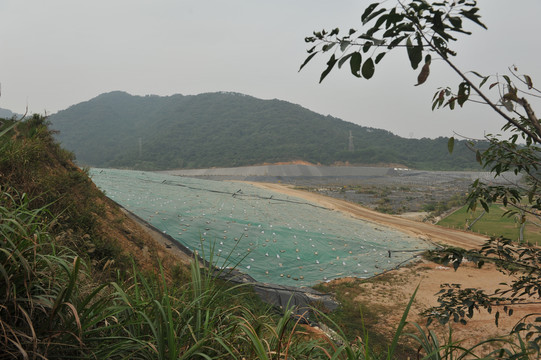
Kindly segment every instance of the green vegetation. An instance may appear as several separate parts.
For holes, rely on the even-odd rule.
[[[7,358],[144,358],[323,359],[392,359],[404,356],[398,346],[415,293],[406,305],[402,318],[393,325],[394,331],[382,348],[372,346],[367,335],[352,342],[343,332],[340,324],[333,324],[337,338],[307,339],[296,321],[287,311],[281,317],[254,310],[242,287],[230,287],[216,281],[209,271],[200,269],[197,261],[191,264],[189,280],[170,279],[166,268],[157,265],[154,271],[143,272],[126,260],[122,248],[100,230],[107,204],[85,174],[70,163],[71,155],[55,145],[43,118],[35,116],[24,122],[2,121],[0,132],[0,232],[0,356]],[[474,2],[446,1],[432,4],[419,0],[399,3],[395,8],[375,11],[378,4],[370,5],[361,17],[365,23],[376,22],[370,33],[358,38],[372,41],[361,45],[366,53],[375,44],[373,36],[385,22],[384,38],[393,41],[384,47],[390,50],[401,42],[411,40],[407,47],[413,69],[422,61],[423,45],[446,61],[453,52],[448,49],[449,31],[462,31],[462,19],[468,19],[481,25]],[[506,271],[519,275],[519,279],[494,296],[452,286],[440,296],[442,306],[429,312],[446,324],[452,319],[464,323],[479,308],[491,308],[500,301],[511,303],[502,310],[509,314],[522,295],[534,297],[540,293],[539,248],[519,247],[508,240],[495,237],[479,252],[466,252],[460,249],[449,249],[439,257],[457,267],[466,256],[481,265],[487,259],[494,260]],[[469,207],[474,209],[478,201],[485,210],[498,200],[505,205],[512,204],[520,211],[533,213],[541,208],[537,169],[541,130],[526,100],[518,100],[516,87],[506,78],[508,91],[501,100],[505,107],[523,106],[526,112],[517,120],[503,116],[526,141],[526,148],[515,145],[518,137],[507,141],[494,140],[486,151],[478,154],[480,161],[498,175],[504,170],[514,170],[528,175],[527,203],[522,205],[522,190],[475,183]],[[508,339],[488,339],[498,349],[486,358],[509,359],[540,358],[541,323],[534,313],[532,322],[519,322]],[[442,341],[433,333],[416,326],[417,333],[411,335],[420,359],[456,359],[479,358],[476,352],[483,342],[470,349],[463,348],[451,337]],[[374,73],[374,60],[368,59],[361,68],[360,51],[351,55],[350,68],[355,75],[370,78]],[[456,95],[445,103],[451,108],[456,103],[462,106],[472,89],[483,94],[459,71],[463,80]],[[321,79],[327,75],[337,61],[333,56]],[[436,106],[444,104],[448,92],[436,98]],[[531,78],[523,77],[525,85],[532,90]],[[421,71],[420,84],[426,79],[427,71]],[[322,314],[322,318],[332,324],[332,319]],[[425,67],[430,66],[430,58],[425,58]],[[328,52],[330,44],[326,43],[323,52]],[[455,141],[449,141],[449,148],[453,149]],[[453,12],[455,5],[462,11]],[[494,316],[497,323],[500,311]],[[418,45],[412,46],[411,37]]]
[[[484,75],[478,71],[462,71],[452,59],[457,53],[451,48],[459,35],[471,35],[467,24],[487,28],[481,21],[476,1],[448,0],[433,2],[422,0],[392,1],[383,1],[369,4],[361,16],[362,28],[342,32],[338,29],[316,31],[304,41],[309,44],[308,55],[300,69],[304,68],[317,54],[326,57],[326,66],[319,77],[321,83],[335,67],[339,69],[347,62],[352,75],[359,78],[371,79],[387,53],[397,49],[406,51],[412,70],[419,69],[416,85],[423,85],[430,73],[430,67],[444,65],[454,72],[459,80],[458,86],[439,88],[432,98],[432,109],[446,108],[453,110],[471,101],[487,105],[500,120],[504,120],[504,136],[488,134],[485,138],[490,143],[487,149],[476,148],[476,160],[498,178],[508,171],[524,175],[525,183],[502,185],[475,180],[467,200],[469,210],[475,211],[478,204],[488,213],[492,205],[501,203],[507,210],[506,215],[518,215],[520,224],[525,225],[528,214],[539,221],[541,208],[541,123],[531,106],[541,95],[541,90],[535,87],[532,79],[528,74],[520,73],[517,66],[513,65],[504,74]],[[541,272],[539,248],[514,242],[503,237],[493,237],[478,251],[449,248],[440,252],[441,260],[457,269],[466,257],[481,266],[487,261],[494,261],[501,270],[516,277],[493,294],[486,294],[480,289],[463,289],[458,285],[449,284],[440,291],[439,305],[426,312],[430,320],[436,319],[445,324],[452,321],[464,324],[474,315],[474,310],[485,309],[490,313],[495,305],[507,304],[494,312],[496,326],[501,313],[512,314],[514,304],[537,302],[541,299]],[[509,347],[529,349],[539,358],[541,343],[541,317],[532,312],[520,320],[512,330],[517,339]],[[455,149],[456,139],[450,137],[447,147],[451,154]],[[527,358],[526,355],[513,356],[502,351],[499,358]],[[439,358],[441,352],[438,348],[433,358]]]
[[[522,225],[522,219],[516,215],[506,216],[507,211],[502,204],[490,204],[488,213],[483,209],[477,209],[474,211],[468,211],[467,206],[462,207],[437,223],[439,225],[447,227],[474,231],[490,236],[501,237],[511,239],[516,241],[520,241],[520,229]],[[538,227],[531,222],[535,221],[532,216],[527,216],[524,232],[524,241],[536,244],[541,244],[541,233]]]
[[[442,201],[430,201],[423,206],[423,211],[430,212],[430,216],[438,216],[454,208],[459,208],[465,202],[466,196],[459,193],[454,195],[450,198]]]
[[[357,340],[350,342],[339,326],[321,312],[321,317],[330,323],[337,333],[334,340],[323,335],[311,339],[288,310],[279,315],[259,302],[248,288],[223,283],[215,278],[212,270],[201,269],[196,259],[191,265],[188,275],[176,266],[168,270],[158,262],[155,269],[140,271],[137,258],[126,260],[121,245],[101,234],[100,229],[107,220],[105,199],[81,171],[70,163],[71,155],[54,143],[44,118],[36,116],[22,122],[2,121],[0,132],[0,229],[2,240],[0,246],[0,358],[185,359],[203,358],[254,359],[380,359],[403,358],[406,354],[397,341],[403,333],[412,299],[405,307],[403,318],[392,326],[397,329],[387,341],[388,346],[373,347],[370,343]],[[124,223],[116,218],[111,218],[116,225]]]
[[[363,127],[331,117],[318,114],[294,104],[278,100],[263,100],[241,94],[229,93],[211,93],[192,96],[173,95],[169,97],[149,96],[134,96],[121,92],[111,92],[71,107],[50,117],[53,127],[61,132],[56,136],[66,148],[74,152],[80,164],[98,167],[133,168],[146,170],[186,168],[229,167],[300,160],[328,165],[337,162],[355,164],[401,164],[414,168],[437,170],[479,169],[473,152],[466,147],[466,142],[458,143],[453,157],[446,150],[447,138],[429,139],[404,139],[387,131]],[[347,151],[350,130],[353,136],[355,151]]]
[[[0,244],[0,357],[21,358],[83,358],[192,359],[196,358],[267,359],[383,359],[402,358],[414,353],[400,342],[413,298],[406,305],[402,319],[391,325],[395,332],[383,337],[373,330],[361,332],[362,338],[351,339],[342,329],[344,323],[337,324],[322,312],[318,315],[334,329],[333,339],[322,335],[310,337],[288,310],[279,315],[259,302],[248,288],[223,283],[215,278],[212,270],[201,269],[196,259],[187,273],[176,265],[166,268],[157,261],[154,268],[139,271],[138,258],[130,259],[120,243],[105,234],[102,227],[110,221],[119,226],[125,222],[116,217],[107,218],[109,204],[84,173],[70,162],[72,155],[55,144],[44,118],[36,116],[22,122],[2,121],[0,132],[0,229],[2,240]],[[136,246],[143,240],[133,239]]]

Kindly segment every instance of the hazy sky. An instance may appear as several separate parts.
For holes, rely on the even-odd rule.
[[[353,0],[228,0],[0,0],[0,75],[1,91],[0,106],[22,114],[27,104],[31,112],[53,113],[106,92],[120,89],[135,95],[155,94],[162,95],[182,94],[186,95],[220,91],[234,91],[265,99],[275,98],[295,103],[319,113],[333,116],[365,126],[386,129],[405,137],[426,137],[449,136],[456,132],[473,137],[482,137],[484,132],[497,133],[504,122],[481,105],[467,104],[464,109],[431,111],[431,99],[438,86],[458,85],[458,80],[441,61],[433,61],[429,79],[423,86],[413,87],[418,73],[411,71],[405,50],[400,50],[393,56],[387,56],[376,70],[375,77],[369,81],[352,77],[348,71],[334,71],[319,85],[319,75],[324,68],[326,59],[314,59],[300,74],[298,70],[306,55],[305,36],[322,29],[358,27],[363,9],[373,1]],[[454,48],[459,51],[455,62],[465,70],[476,70],[485,74],[502,73],[513,64],[522,72],[530,74],[535,84],[541,84],[541,31],[539,24],[541,0],[480,0],[481,15],[489,31],[469,24],[473,36],[462,38]],[[540,102],[532,105],[541,115]]]

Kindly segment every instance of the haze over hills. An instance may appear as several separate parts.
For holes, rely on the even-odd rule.
[[[147,170],[157,170],[187,168],[229,167],[302,160],[310,163],[327,165],[341,163],[372,165],[379,164],[401,164],[412,168],[438,170],[479,169],[474,153],[467,149],[465,141],[457,143],[453,154],[449,154],[447,148],[447,138],[427,139],[404,139],[385,130],[364,127],[329,116],[323,116],[297,105],[279,100],[262,100],[244,94],[220,92],[186,96],[176,95],[163,97],[154,95],[134,96],[124,92],[117,91],[100,95],[90,100],[72,106],[51,116],[52,128],[60,131],[57,137],[64,147],[74,152],[79,164],[100,167],[132,168]]]
[[[11,110],[0,108],[0,118],[6,119],[10,119],[14,117],[15,116],[19,116],[11,111]]]

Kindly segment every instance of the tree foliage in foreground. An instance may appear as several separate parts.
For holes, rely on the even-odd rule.
[[[361,17],[363,27],[342,32],[338,29],[317,31],[304,39],[310,46],[307,57],[300,69],[304,68],[316,55],[327,56],[326,66],[320,77],[320,83],[335,69],[345,66],[355,77],[369,79],[375,75],[376,69],[387,53],[394,50],[405,51],[412,69],[418,71],[417,85],[424,84],[436,59],[438,64],[445,64],[455,72],[459,80],[457,85],[437,89],[432,100],[432,109],[446,108],[453,110],[471,101],[487,105],[506,122],[502,129],[507,136],[486,134],[486,139],[490,144],[486,150],[474,149],[477,161],[497,177],[508,171],[525,175],[523,183],[496,186],[477,180],[472,184],[468,200],[468,209],[475,209],[479,203],[487,212],[491,203],[499,203],[508,208],[507,215],[519,215],[524,223],[526,214],[530,214],[540,220],[541,203],[540,176],[541,124],[530,104],[541,96],[530,75],[520,73],[516,66],[510,66],[504,75],[485,75],[476,71],[463,72],[452,60],[457,54],[453,47],[458,35],[470,35],[467,24],[487,29],[480,17],[476,1],[456,0],[429,1],[421,0],[378,1],[367,6]],[[438,255],[442,261],[453,264],[456,270],[465,258],[475,261],[480,267],[487,261],[494,261],[501,270],[515,276],[513,281],[491,295],[477,289],[463,289],[453,284],[445,286],[440,294],[440,306],[429,311],[430,318],[437,318],[443,322],[454,321],[463,323],[479,309],[494,310],[496,325],[502,311],[511,316],[515,305],[525,301],[539,303],[541,296],[541,253],[537,247],[512,243],[509,239],[493,238],[480,251],[466,251],[458,249],[446,249]],[[524,331],[531,347],[538,350],[541,343],[541,314],[531,314],[518,322],[513,331]],[[455,139],[451,138],[448,143],[448,151],[453,152]]]

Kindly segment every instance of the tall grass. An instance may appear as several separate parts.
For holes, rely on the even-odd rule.
[[[57,245],[49,232],[51,215],[46,208],[30,209],[31,200],[25,194],[14,196],[4,191],[0,198],[0,233],[2,237],[0,255],[0,358],[128,358],[132,359],[255,358],[267,353],[267,358],[282,358],[295,345],[296,358],[309,358],[301,354],[309,351],[309,343],[295,334],[296,325],[287,314],[278,318],[269,311],[265,313],[254,313],[242,303],[244,289],[240,286],[225,286],[213,276],[211,270],[201,268],[196,257],[191,266],[191,282],[172,286],[166,280],[165,274],[143,275],[134,267],[129,274],[119,274],[116,282],[94,284],[84,260],[68,248]]]
[[[30,199],[24,194],[20,196],[1,192],[0,197],[0,234],[1,238],[0,259],[0,340],[6,355],[26,358],[53,357],[59,348],[64,357],[74,355],[84,342],[86,321],[91,321],[94,314],[83,310],[92,310],[91,301],[100,288],[87,295],[80,294],[79,278],[85,271],[85,266],[79,257],[67,248],[57,246],[48,232],[48,222],[43,221],[43,216],[51,216],[45,208],[31,210],[29,206]]]

